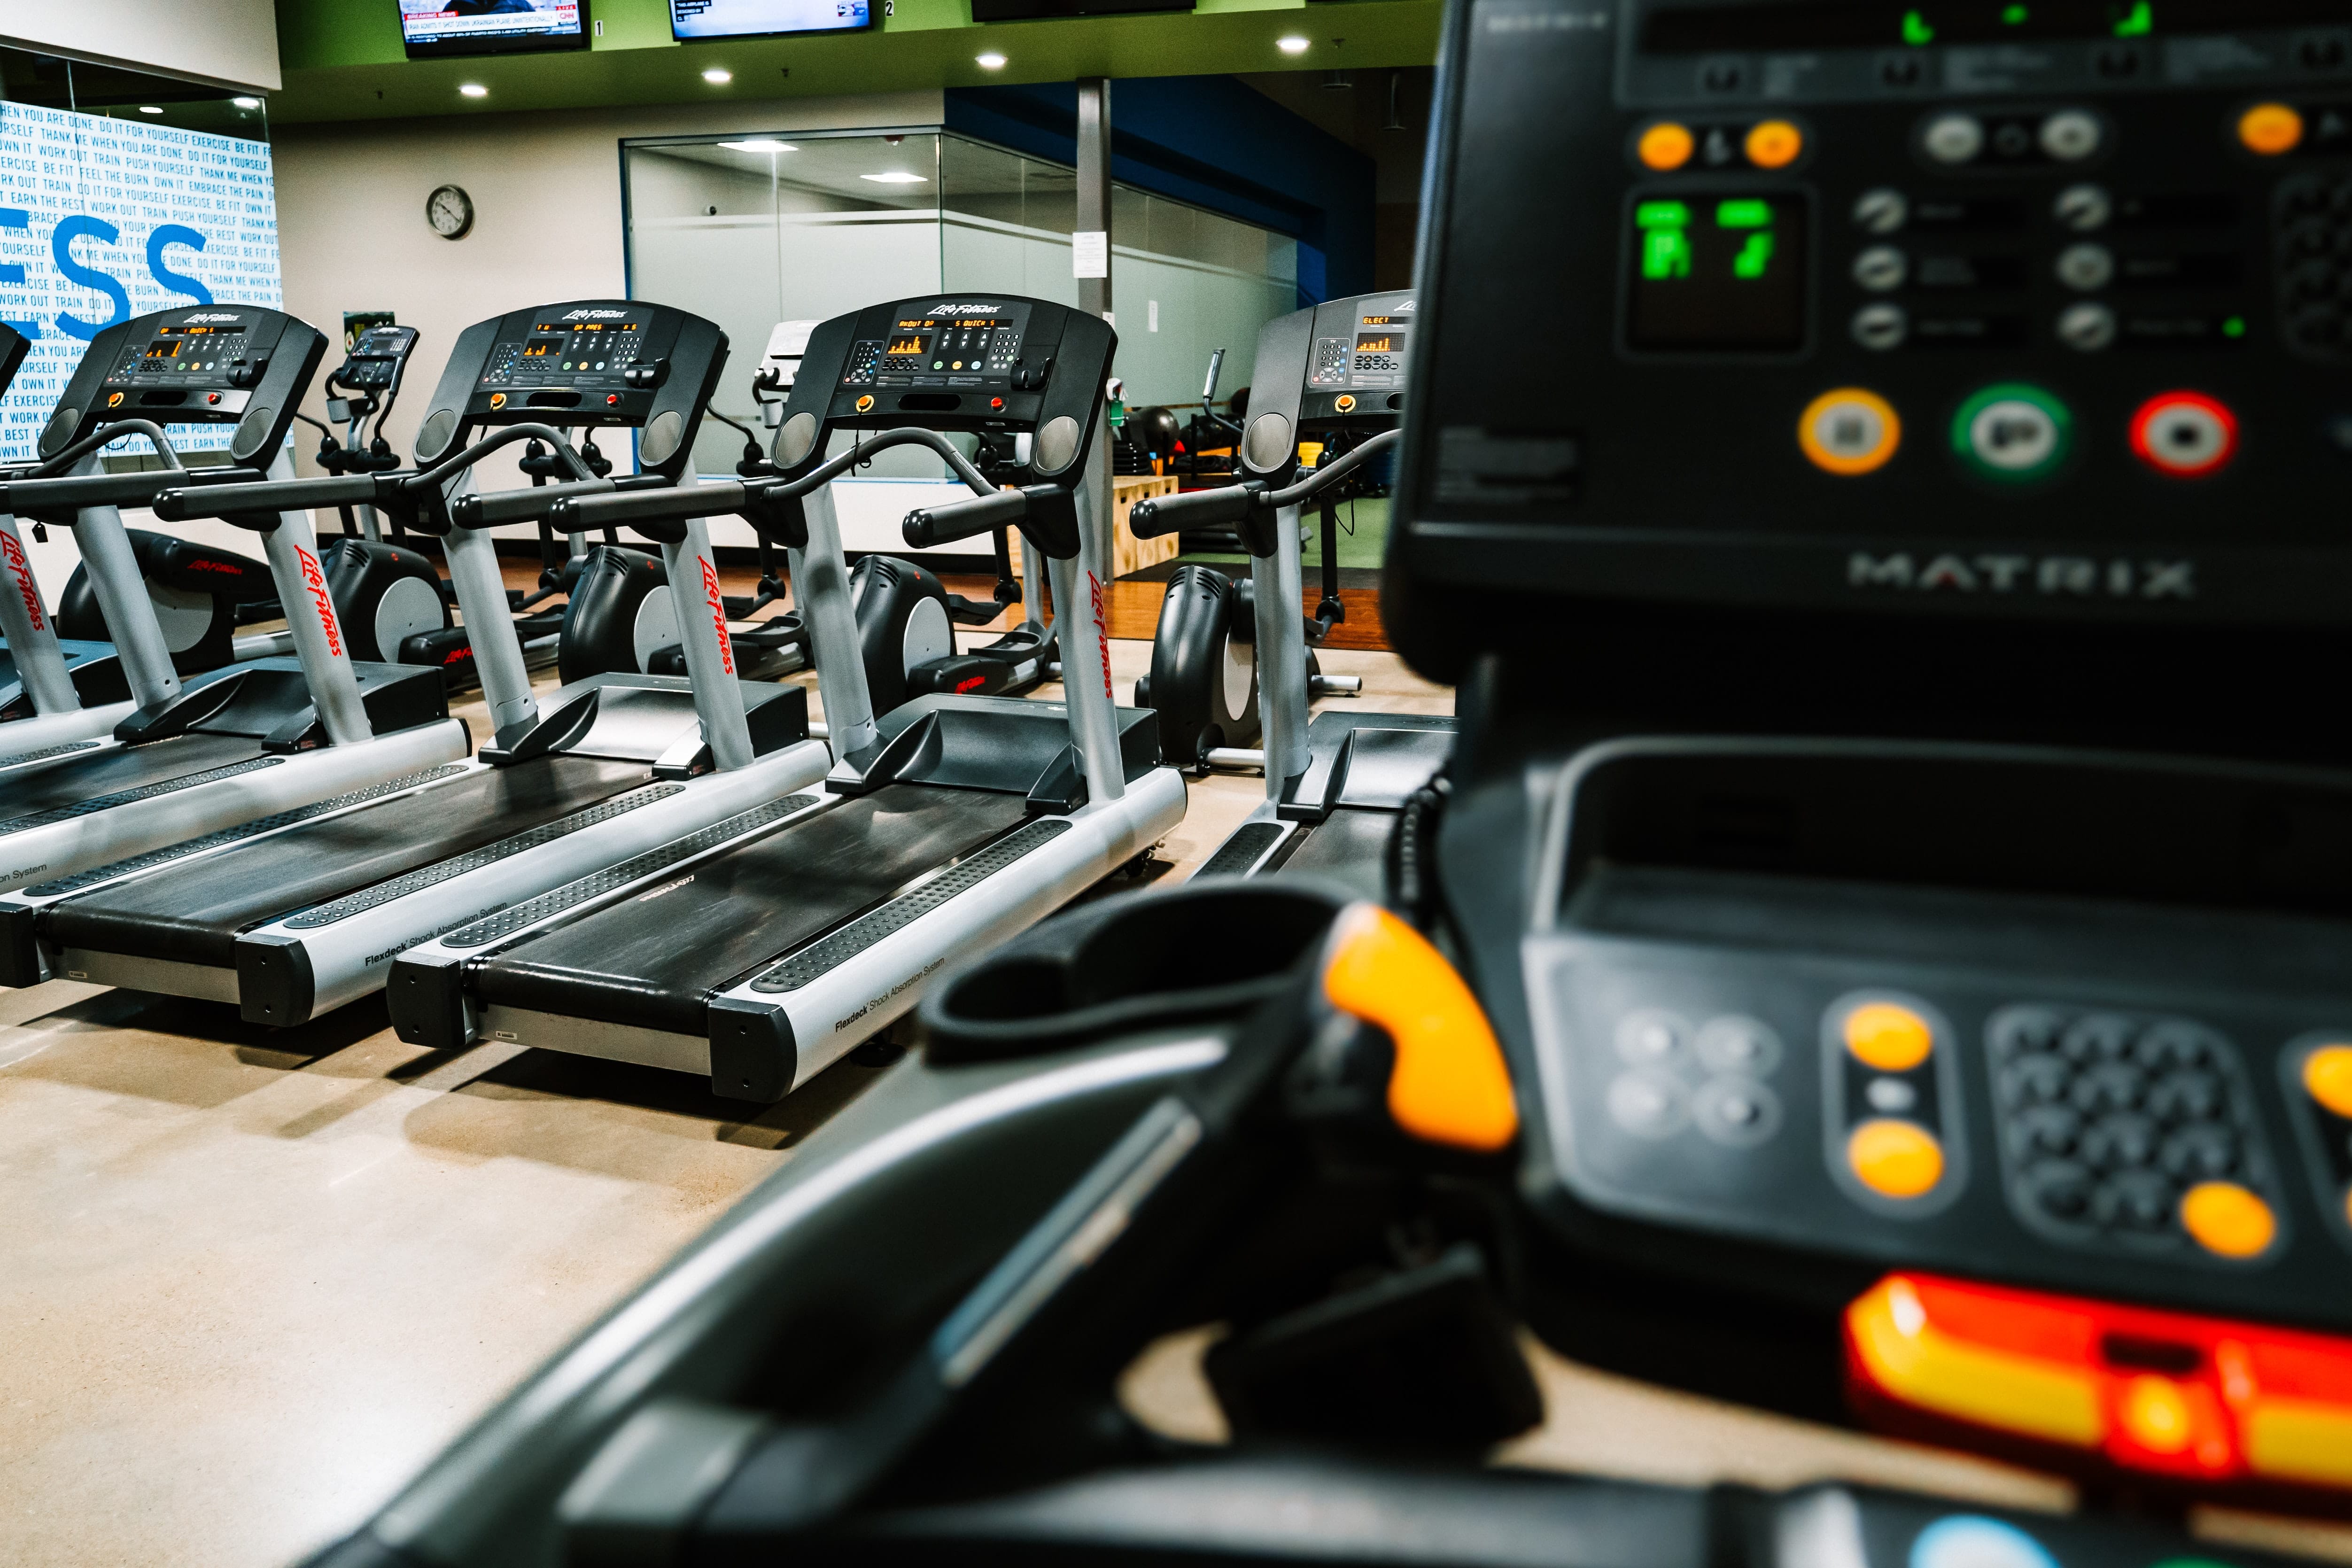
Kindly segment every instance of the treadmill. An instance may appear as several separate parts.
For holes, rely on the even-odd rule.
[[[704,524],[670,527],[661,549],[672,581],[706,585],[686,624],[687,677],[604,673],[534,699],[488,528],[542,517],[564,497],[688,481],[692,437],[726,361],[727,339],[714,324],[684,311],[635,301],[583,300],[513,310],[461,333],[424,420],[423,469],[166,491],[155,503],[163,517],[267,515],[284,506],[368,505],[415,531],[439,533],[497,732],[478,757],[383,788],[340,796],[158,852],[38,883],[0,901],[0,984],[26,985],[54,975],[233,1003],[248,1022],[291,1026],[381,988],[399,949],[726,821],[772,822],[814,806],[831,756],[808,732],[804,689],[735,679]],[[474,464],[491,452],[529,438],[545,442],[572,466],[573,479],[489,495],[469,489]],[[636,431],[646,472],[616,479],[593,476],[566,438],[596,428]]]
[[[1265,798],[1202,865],[1198,875],[1293,873],[1335,879],[1375,899],[1388,896],[1384,866],[1398,816],[1446,763],[1455,725],[1451,718],[1328,710],[1309,719],[1309,679],[1297,611],[1302,603],[1301,510],[1393,450],[1417,321],[1412,291],[1391,291],[1332,300],[1271,321],[1260,331],[1247,426],[1236,447],[1241,478],[1231,486],[1138,501],[1129,525],[1139,539],[1214,525],[1233,525],[1265,576],[1254,579]],[[1297,448],[1308,440],[1324,442],[1325,454],[1315,468],[1301,470]],[[1331,455],[1351,437],[1357,443],[1342,455]],[[1179,674],[1155,677],[1155,691]]]
[[[781,479],[567,501],[559,529],[730,509],[761,491],[745,513],[784,542],[810,634],[835,760],[824,810],[721,838],[691,838],[439,936],[394,959],[387,1002],[402,1039],[440,1049],[487,1037],[706,1075],[719,1096],[776,1100],[910,1008],[940,965],[1027,926],[1146,852],[1183,816],[1184,780],[1160,762],[1151,715],[1111,700],[1091,495],[1107,458],[1097,437],[1115,336],[1099,318],[1040,300],[930,296],[888,302],[824,322],[813,332],[772,450]],[[828,481],[881,448],[919,438],[940,453],[976,496],[908,518],[905,532],[918,549],[1013,524],[1048,561],[1067,673],[1064,703],[932,693],[875,717]],[[1030,436],[1025,486],[1000,492],[942,433]],[[829,438],[846,430],[874,432],[839,458],[824,459]]]
[[[175,671],[117,508],[150,504],[163,489],[292,474],[286,439],[299,400],[323,352],[324,338],[307,323],[264,307],[217,304],[140,316],[104,330],[92,341],[38,441],[44,462],[34,477],[0,479],[0,514],[72,528],[135,704],[118,717],[106,709],[57,715],[87,726],[73,735],[0,763],[0,892],[67,875],[451,762],[471,749],[465,724],[448,716],[436,672],[352,660],[311,540],[308,513],[253,516],[296,653],[249,661],[184,683]],[[232,424],[231,468],[181,470],[157,422]],[[146,437],[168,464],[160,471],[101,473],[100,449],[130,434]],[[54,663],[54,637],[24,623],[9,629],[20,664]]]

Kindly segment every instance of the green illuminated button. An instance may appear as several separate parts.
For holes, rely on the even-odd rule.
[[[2003,384],[1985,388],[1968,399],[1955,415],[1951,431],[1952,446],[1964,463],[1981,475],[2004,481],[2021,482],[2045,478],[2063,462],[2071,443],[2072,416],[2063,402],[2045,390],[2025,384]]]

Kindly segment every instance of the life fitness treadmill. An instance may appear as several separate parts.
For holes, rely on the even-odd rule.
[[[1335,300],[1270,321],[1260,331],[1247,426],[1237,447],[1241,474],[1234,486],[1137,501],[1129,521],[1137,537],[1155,537],[1190,527],[1234,524],[1255,560],[1273,565],[1262,596],[1255,595],[1255,658],[1266,798],[1203,864],[1199,875],[1262,874],[1278,869],[1337,879],[1376,897],[1384,896],[1386,851],[1399,816],[1446,760],[1454,721],[1439,716],[1361,713],[1331,708],[1311,717],[1302,618],[1289,613],[1303,604],[1301,510],[1392,451],[1417,326],[1416,297],[1408,290]],[[1231,679],[1231,657],[1209,636],[1215,605],[1177,599],[1173,586],[1155,643],[1151,695],[1163,702]],[[1297,460],[1302,441],[1323,441],[1328,453],[1348,436],[1358,444],[1302,471]]]
[[[707,1074],[716,1094],[750,1100],[776,1100],[908,1009],[940,965],[1030,924],[1148,850],[1182,818],[1184,781],[1159,762],[1149,713],[1115,707],[1110,695],[1089,479],[1101,478],[1101,397],[1116,339],[1100,319],[1047,301],[1002,296],[929,297],[884,303],[824,322],[812,334],[772,451],[781,479],[706,484],[693,492],[579,498],[555,514],[560,531],[738,507],[787,546],[836,759],[823,810],[683,841],[417,945],[394,961],[387,1002],[402,1039],[443,1049],[487,1037]],[[1068,678],[1064,703],[934,693],[873,715],[829,481],[882,448],[919,440],[939,453],[978,495],[908,519],[908,542],[919,548],[1013,523],[1049,561]],[[1028,486],[999,492],[940,431],[1031,435]],[[824,456],[835,431],[877,431],[830,462]],[[971,362],[935,374],[931,360]]]
[[[1242,967],[1234,910],[1305,900],[1303,883],[1226,880],[1072,912],[932,994],[933,1060],[901,1064],[708,1240],[517,1392],[327,1563],[1104,1561],[1788,1568],[2121,1568],[2283,1561],[2182,1527],[2195,1503],[2343,1512],[2352,1478],[2352,920],[2347,920],[2347,715],[2333,696],[2352,583],[2336,510],[2346,357],[2334,277],[2352,164],[2331,137],[2347,39],[2336,5],[2116,7],[1465,0],[1448,8],[1423,230],[1423,306],[1383,615],[1423,674],[1465,682],[1432,930],[1461,957],[1466,994],[1425,937],[1370,907]],[[1655,1381],[2018,1458],[2084,1483],[2071,1517],[1832,1482],[1783,1494],[1541,1474],[1458,1443],[1507,1408],[1519,1321],[1562,1352]],[[1109,1386],[1152,1331],[1219,1322],[1206,1370],[1234,1440],[1210,1447],[1134,1431]],[[1143,1005],[1115,1037],[1122,982],[1183,996],[1183,977],[1127,963],[1161,900],[1192,910],[1202,963],[1255,981],[1215,1028]],[[1328,1420],[1420,1372],[1439,1453],[1372,1449]],[[1498,1036],[1509,1096],[1463,1093]],[[810,1366],[813,1325],[859,1323]],[[1432,1139],[1481,1121],[1508,1141]],[[1327,1268],[1352,1228],[1360,1273]]]
[[[52,879],[0,901],[0,984],[24,985],[60,973],[127,987],[232,1002],[255,1024],[293,1026],[383,987],[394,952],[432,934],[510,908],[680,837],[808,806],[831,759],[823,742],[809,740],[803,689],[735,679],[705,529],[698,521],[662,546],[672,581],[703,585],[685,626],[688,677],[600,674],[534,700],[488,527],[542,516],[563,496],[670,485],[688,473],[693,434],[723,366],[728,342],[715,325],[683,311],[632,301],[569,301],[506,313],[461,333],[422,426],[423,470],[178,490],[158,498],[160,514],[241,516],[283,506],[373,505],[414,531],[439,531],[497,734],[478,757],[68,878]],[[535,437],[577,464],[573,480],[500,493],[471,493],[473,465],[491,452]],[[636,430],[646,472],[619,479],[591,477],[564,437],[590,426]]]
[[[38,441],[47,476],[0,481],[0,515],[70,527],[115,641],[134,707],[118,715],[103,707],[16,721],[9,726],[87,723],[77,734],[0,762],[0,892],[68,875],[456,760],[470,749],[465,724],[450,717],[435,672],[352,660],[313,547],[307,513],[254,518],[296,653],[256,659],[184,685],[173,666],[117,508],[148,504],[164,489],[259,478],[252,465],[291,477],[286,437],[300,397],[323,353],[324,338],[307,323],[264,307],[217,304],[148,314],[105,329],[91,342]],[[236,467],[180,471],[156,420],[235,425],[229,452]],[[101,473],[100,449],[134,433],[154,445],[168,467],[141,473]],[[48,662],[55,638],[25,622],[7,627],[18,662]]]

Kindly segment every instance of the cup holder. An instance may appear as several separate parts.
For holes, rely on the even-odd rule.
[[[1120,1033],[1238,1016],[1278,991],[1296,964],[1355,897],[1345,889],[1306,881],[1214,878],[1171,890],[1104,901],[1049,921],[931,989],[919,1010],[931,1062],[946,1065],[1003,1059],[1067,1048]]]

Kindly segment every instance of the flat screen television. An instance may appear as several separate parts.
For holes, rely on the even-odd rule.
[[[1159,12],[1188,12],[1194,9],[1196,0],[971,0],[973,19],[977,23],[1075,17]]]
[[[767,37],[853,31],[875,26],[876,0],[669,0],[674,38],[685,42],[751,37]]]
[[[589,0],[397,0],[405,51],[409,58],[585,48],[589,46]]]

